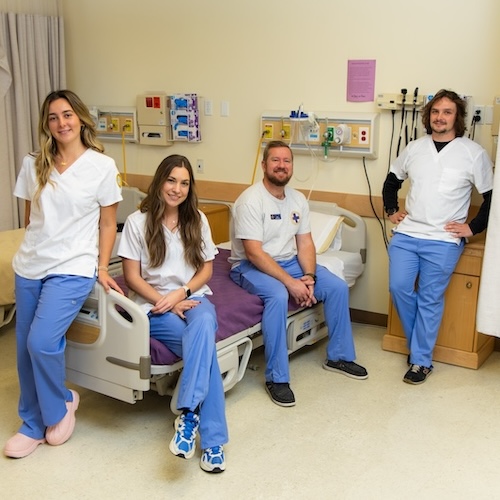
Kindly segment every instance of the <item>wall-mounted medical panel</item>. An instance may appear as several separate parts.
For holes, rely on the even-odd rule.
[[[90,113],[96,123],[97,135],[102,140],[125,140],[128,142],[138,142],[137,116],[136,109],[132,107],[89,106]]]
[[[170,122],[170,100],[165,92],[153,92],[144,94],[137,95],[137,116],[139,128],[139,140],[140,144],[147,145],[168,146],[172,145],[172,140]]]
[[[417,93],[410,94],[396,93],[379,93],[376,97],[376,103],[378,108],[384,110],[402,111],[400,110],[412,111],[415,107],[415,111],[420,111],[427,103],[432,96],[418,94],[418,88],[416,88]]]
[[[375,113],[321,112],[309,114],[300,118],[290,117],[290,112],[268,111],[261,115],[261,127],[262,145],[265,146],[270,140],[281,140],[289,144],[292,149],[297,152],[306,152],[312,149],[327,158],[332,155],[339,155],[349,157],[364,157],[368,159],[376,159],[378,152],[378,130],[379,114]]]

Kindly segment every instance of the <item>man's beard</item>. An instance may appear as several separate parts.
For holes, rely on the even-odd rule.
[[[290,180],[291,177],[288,177],[282,180],[279,179],[269,174],[264,175],[268,181],[272,184],[279,187],[283,187],[287,185]]]
[[[436,123],[432,123],[431,126],[431,130],[436,134],[445,134],[451,131],[448,129],[447,124]]]

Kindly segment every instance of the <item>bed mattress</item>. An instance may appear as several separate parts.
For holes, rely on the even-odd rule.
[[[255,295],[249,293],[233,282],[229,276],[231,266],[228,261],[230,251],[225,249],[219,249],[219,254],[215,257],[212,277],[208,284],[214,294],[206,297],[214,304],[217,313],[218,329],[216,336],[217,343],[239,332],[252,327],[261,321],[263,306],[261,299]],[[180,359],[162,343],[154,338],[150,338],[150,344],[151,364],[156,365],[172,365]],[[121,276],[115,279],[125,292],[128,291]]]

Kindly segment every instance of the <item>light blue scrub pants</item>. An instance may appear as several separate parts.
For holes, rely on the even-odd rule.
[[[264,303],[264,309],[262,317],[262,330],[264,342],[266,363],[265,380],[277,383],[288,383],[290,379],[286,327],[289,298],[288,291],[282,282],[262,272],[247,260],[243,260],[231,270],[231,277],[234,282],[249,292],[258,295]],[[345,281],[333,274],[324,267],[317,264],[315,273],[317,278],[314,290],[314,294],[317,300],[323,302],[325,318],[328,330],[329,339],[327,347],[327,359],[332,360],[354,361],[355,353],[349,309],[349,289]],[[303,272],[296,257],[289,260],[277,262],[288,274],[295,278],[303,277]]]
[[[23,422],[19,432],[35,439],[42,439],[48,426],[54,425],[63,419],[67,411],[66,401],[72,401],[72,393],[65,387],[65,359],[66,333],[92,289],[96,278],[91,278],[69,275],[51,275],[39,280],[26,279],[15,275],[16,299],[16,321],[17,363],[20,388],[19,415]]]
[[[410,352],[410,363],[432,368],[432,356],[442,319],[444,307],[444,295],[453,272],[464,248],[463,239],[459,245],[452,243],[411,237],[397,232],[393,237],[389,246],[389,288],[393,302],[402,324],[407,340],[407,345]]]
[[[177,355],[183,359],[183,369],[181,375],[177,407],[181,409],[188,409],[192,411],[200,405],[200,431],[201,445],[203,449],[225,444],[228,440],[228,433],[225,412],[225,399],[221,373],[218,364],[215,339],[217,324],[215,308],[211,302],[204,297],[190,297],[202,303],[192,309],[185,311],[185,321],[175,313],[169,312],[162,314],[149,314],[150,328],[150,335],[161,342]]]

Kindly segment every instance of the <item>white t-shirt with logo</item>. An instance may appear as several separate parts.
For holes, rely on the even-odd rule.
[[[295,256],[297,252],[295,236],[299,234],[305,234],[311,232],[309,217],[309,207],[305,196],[297,190],[285,187],[285,196],[283,200],[279,200],[268,192],[262,181],[246,189],[235,202],[234,208],[231,253],[230,262],[234,263],[247,258],[241,239],[254,240],[262,242],[262,249],[276,261],[286,261]]]

